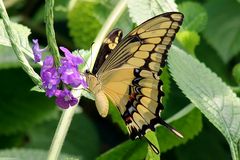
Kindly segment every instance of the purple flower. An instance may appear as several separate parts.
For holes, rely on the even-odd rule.
[[[46,51],[44,50],[46,49],[40,49],[38,41],[38,39],[34,39],[32,40],[33,42],[33,47],[32,48],[34,56],[34,62],[36,63],[41,61],[42,56],[42,52]]]
[[[57,96],[56,103],[58,106],[64,109],[66,109],[77,104],[78,102],[77,98],[73,97],[72,93],[68,90],[66,89],[62,90],[64,91],[58,90],[56,96]]]
[[[43,66],[42,66],[40,74],[42,75],[42,72],[46,71],[46,70],[54,68],[54,60],[52,56],[47,56],[43,62]]]
[[[82,84],[84,86],[86,86],[86,83],[84,79],[81,75],[79,71],[78,70],[78,65],[82,63],[83,63],[83,59],[72,54],[67,48],[61,47],[60,48],[64,53],[65,55],[66,56],[61,59],[61,65],[58,70],[60,75],[61,75],[61,79],[63,82],[64,83],[72,86],[73,87],[77,87]]]
[[[78,65],[83,63],[84,62],[82,58],[72,54],[68,49],[64,47],[60,47],[60,51],[61,49],[64,53],[65,57],[64,56],[61,60],[61,62],[64,66],[65,63],[70,64],[73,66],[78,66]]]
[[[50,97],[54,96],[58,86],[60,82],[60,78],[56,68],[55,69],[53,58],[52,56],[47,56],[44,61],[43,64],[42,68],[40,73],[43,84],[43,88],[46,90],[46,94],[49,98]]]
[[[82,79],[79,72],[76,67],[73,66],[66,63],[67,64],[65,64],[58,68],[60,69],[58,70],[61,75],[61,79],[63,82],[63,83],[71,85],[73,87],[77,87],[82,83]]]

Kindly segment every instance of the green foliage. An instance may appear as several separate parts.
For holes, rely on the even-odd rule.
[[[239,29],[240,23],[240,12],[239,14],[240,7],[239,3],[238,3],[234,0],[213,0],[206,3],[206,8],[209,16],[209,20],[205,31],[204,30],[204,35],[209,44],[211,44],[213,48],[214,48],[225,63],[229,62],[233,57],[239,53],[240,49],[240,27]]]
[[[190,31],[186,30],[186,31],[179,32],[177,35],[177,39],[181,45],[185,48],[187,52],[193,54],[194,56],[194,51],[196,47],[200,42],[200,37],[198,33],[194,31]]]
[[[99,153],[99,148],[100,142],[98,136],[97,131],[90,119],[85,115],[83,114],[76,114],[73,118],[69,131],[63,146],[62,153],[67,153],[73,155],[79,156],[84,159],[95,159]],[[26,147],[33,148],[49,149],[58,121],[54,120],[55,121],[50,121],[43,124],[37,126],[29,131],[29,139],[30,143]]]
[[[185,95],[193,102],[210,121],[212,123],[219,129],[226,138],[230,146],[232,153],[233,159],[236,159],[237,155],[236,147],[238,143],[240,136],[239,127],[238,127],[240,119],[239,120],[240,108],[240,101],[228,86],[224,83],[218,77],[202,64],[198,61],[185,53],[185,52],[173,46],[171,52],[169,56],[170,70],[174,78],[178,85],[182,90]]]
[[[29,44],[28,37],[30,34],[31,33],[29,28],[20,24],[14,23],[12,21],[11,25],[13,29],[14,27],[14,33],[17,37],[17,40],[21,48],[21,49],[25,54],[30,55],[32,54],[32,51]],[[7,33],[4,26],[2,19],[0,19],[0,45],[11,47],[11,44]]]
[[[11,149],[7,150],[0,150],[0,157],[3,159],[9,159],[26,160],[40,160],[47,159],[47,156],[48,152],[44,150],[34,149]],[[62,154],[59,156],[59,160],[78,160],[80,159],[66,154]]]
[[[238,64],[234,66],[232,73],[234,78],[235,78],[235,80],[239,85],[240,83],[240,63],[238,63]]]
[[[128,0],[128,9],[122,15],[115,26],[123,30],[126,35],[134,26],[132,21],[139,24],[152,17],[164,12],[180,10],[185,16],[183,24],[174,43],[182,47],[184,51],[175,47],[171,50],[168,62],[173,77],[180,89],[176,85],[165,68],[163,73],[160,77],[164,84],[163,88],[165,95],[163,101],[165,108],[160,115],[185,136],[181,140],[163,127],[158,127],[155,132],[146,135],[150,141],[160,148],[162,159],[190,160],[211,159],[217,159],[221,160],[230,159],[230,155],[224,138],[217,130],[218,128],[226,138],[230,146],[233,160],[237,160],[239,156],[240,135],[239,126],[240,101],[227,85],[218,78],[215,73],[239,93],[239,89],[234,80],[240,85],[239,70],[240,37],[239,22],[240,16],[239,12],[240,8],[239,0],[224,0],[198,1],[178,0],[179,6],[172,0],[153,0],[149,1],[143,0],[136,1]],[[23,72],[18,71],[19,64],[11,48],[9,39],[1,21],[0,22],[0,72],[1,76],[0,111],[0,148],[27,147],[48,150],[57,124],[58,110],[53,101],[45,97],[43,93],[31,92],[29,91],[42,91],[40,87],[35,87]],[[55,0],[55,28],[58,44],[72,48],[77,47],[81,49],[73,52],[87,59],[90,55],[91,45],[101,27],[105,22],[113,8],[119,0],[95,0],[91,1],[81,0]],[[109,112],[113,122],[118,124],[125,134],[111,130],[112,126],[105,126],[96,120],[96,113],[92,113],[92,109],[86,109],[91,102],[87,99],[84,113],[78,114],[73,118],[73,122],[66,138],[62,152],[76,155],[82,159],[95,159],[99,153],[116,144],[126,137],[127,132],[125,123],[116,107],[111,104]],[[39,37],[44,44],[45,36],[43,25],[44,2],[35,7],[31,1],[24,4],[17,3],[7,8],[11,18],[31,27],[32,37]],[[159,159],[146,142],[144,138],[134,141],[128,140],[102,154],[98,159],[133,159]],[[0,157],[17,157],[21,159],[46,159],[48,151],[28,149],[18,149],[0,151]],[[32,58],[32,53],[28,40],[30,29],[17,23],[11,23],[20,46],[20,50]],[[208,121],[202,124],[202,118],[201,111],[217,129],[213,128]],[[95,98],[85,90],[83,96],[93,100]],[[68,31],[77,46],[73,46],[68,36]],[[76,157],[64,156],[59,159],[76,159]],[[101,142],[99,137],[108,138],[108,142]],[[213,72],[199,62],[204,62]],[[188,55],[183,51],[193,54],[194,58]],[[113,133],[116,138],[111,142]],[[188,105],[189,101],[188,97],[193,104]],[[92,123],[90,117],[97,123]],[[66,23],[70,30],[66,30]],[[95,130],[97,125],[100,130]],[[238,64],[233,68],[233,64]],[[67,32],[58,32],[63,30]]]
[[[18,62],[17,58],[14,54],[12,48],[1,45],[0,46],[0,69],[16,68],[21,66],[20,65]]]
[[[162,0],[151,0],[153,1],[139,0],[137,4],[136,1],[132,0],[130,0],[126,3],[128,3],[129,12],[130,16],[132,19],[132,21],[139,25],[140,24],[148,19],[152,18],[152,17],[160,14],[164,12],[175,11],[177,10],[177,6],[174,1],[175,0],[170,0],[166,1]]]
[[[57,22],[62,21],[67,19],[67,15],[68,7],[69,0],[57,0],[56,2],[55,0],[54,15],[54,21]],[[44,13],[44,5],[41,5],[39,9],[34,16],[32,20],[33,20],[33,22],[37,24],[37,23],[41,23],[44,19],[43,15]]]
[[[1,86],[0,99],[0,125],[1,131],[0,129],[0,134],[5,134],[9,135],[18,132],[23,132],[37,124],[41,123],[47,120],[55,118],[57,114],[57,108],[52,100],[48,99],[44,94],[40,94],[36,92],[31,92],[29,91],[33,84],[23,71],[19,69],[9,69],[0,71],[1,77],[0,82]]]
[[[121,144],[98,157],[97,160],[125,160],[125,159],[129,160],[144,159],[146,155],[147,149],[146,151],[147,145],[147,144],[145,141],[141,140],[134,140],[136,141],[127,140]]]
[[[171,91],[170,85],[171,87],[170,75],[167,69],[168,68],[163,68],[163,71],[160,77],[161,81],[162,79],[163,85],[163,89],[164,95],[163,102],[164,106],[169,99],[169,95]]]
[[[98,2],[94,1],[90,1],[86,2],[82,1],[77,1],[74,7],[69,11],[68,16],[68,25],[70,29],[70,33],[76,45],[77,46],[84,49],[88,49],[91,45],[101,26],[101,23],[97,16],[97,13],[94,11],[99,7],[103,7]]]
[[[175,159],[182,160],[215,160],[213,159],[220,160],[229,160],[231,159],[231,155],[226,153],[229,153],[229,149],[230,148],[226,147],[226,142],[224,138],[218,130],[211,124],[210,124],[206,118],[203,118],[203,131],[197,136],[192,140],[188,141],[186,144],[182,145],[172,151],[175,153],[176,157]]]
[[[232,83],[230,77],[231,77],[231,73],[229,72],[228,65],[224,63],[222,59],[220,57],[218,53],[206,42],[205,38],[202,38],[201,42],[200,43],[197,47],[195,53],[196,53],[196,57],[200,60],[198,61],[204,62],[207,67],[208,67],[214,72],[221,78],[222,78],[224,82],[232,84],[230,83]]]
[[[178,6],[180,13],[181,11],[184,15],[184,21],[182,26],[183,30],[186,30],[198,32],[204,31],[203,30],[206,26],[208,20],[208,16],[206,11],[204,7],[200,4],[196,2],[184,2]]]
[[[152,144],[148,144],[148,152],[146,158],[146,160],[160,160],[160,152],[158,140],[156,136],[156,133],[152,131],[150,131],[146,133],[145,136],[156,148],[157,146],[157,148],[159,152],[159,154],[156,154],[153,149],[151,145]]]
[[[128,133],[125,123],[121,117],[121,115],[119,111],[116,106],[114,106],[110,101],[109,110],[109,114],[111,117],[113,123],[117,123],[121,129],[125,134],[129,134]]]

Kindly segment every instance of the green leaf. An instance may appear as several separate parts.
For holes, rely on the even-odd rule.
[[[15,68],[20,67],[20,63],[19,63],[17,58],[14,53],[12,48],[11,47],[7,47],[2,45],[0,45],[0,69],[2,69]]]
[[[171,86],[170,75],[166,66],[164,69],[163,67],[163,71],[160,77],[161,81],[162,79],[163,84],[163,88],[162,88],[164,93],[163,104],[165,105],[166,103],[169,99],[169,95],[171,91],[171,87],[169,86]]]
[[[69,0],[58,0],[54,2],[54,21],[56,22],[63,21],[67,19],[67,15],[68,7]],[[44,17],[43,15],[45,10],[44,5],[37,7],[37,9],[38,9],[33,16],[33,19],[32,17],[31,21],[36,24],[40,24],[44,21]]]
[[[240,84],[240,63],[238,63],[238,64],[234,66],[232,73],[233,77],[234,77],[236,82],[239,84]]]
[[[98,157],[97,160],[131,160],[144,159],[146,155],[147,149],[146,151],[147,144],[145,141],[141,140],[137,140],[131,141],[133,140],[128,140],[115,147]]]
[[[159,152],[159,154],[156,154],[153,149],[155,148],[151,148],[150,143],[148,146],[148,150],[146,158],[146,160],[160,160],[160,152],[159,145],[156,134],[154,133],[156,132],[151,131],[149,133],[148,131],[145,135],[146,138],[156,147],[157,147],[157,148]]]
[[[171,51],[169,55],[169,64],[170,70],[174,79],[183,92],[200,110],[220,131],[224,135],[228,142],[230,146],[232,153],[233,159],[236,159],[238,153],[236,148],[239,142],[240,136],[240,99],[236,97],[236,94],[232,92],[229,86],[226,85],[219,77],[208,69],[205,65],[201,64],[199,61],[188,55],[185,52],[174,46],[173,45]]]
[[[68,153],[68,154],[81,156],[84,159],[95,159],[99,153],[100,144],[98,134],[96,128],[95,128],[93,123],[86,115],[82,114],[76,114],[74,117],[65,140],[64,143],[62,150],[62,153]],[[29,139],[30,143],[26,147],[35,148],[48,149],[51,144],[52,139],[57,126],[58,121],[54,120],[37,126],[31,130],[29,132]]]
[[[23,25],[12,22],[11,23],[12,28],[14,28],[14,33],[17,37],[19,39],[17,39],[22,51],[26,54],[30,56],[31,57],[33,57],[32,52],[32,50],[29,44],[28,37],[31,34],[30,29]],[[5,29],[2,19],[0,19],[0,45],[8,46],[11,47],[11,42],[10,44],[9,38]]]
[[[70,35],[72,36],[75,43],[78,47],[86,49],[90,47],[94,39],[101,27],[101,23],[97,16],[96,9],[102,5],[100,4],[95,1],[77,1],[72,9],[69,11],[68,16],[68,24],[70,31]]]
[[[201,112],[200,112],[196,109],[193,108],[195,107],[191,104],[180,111],[173,116],[168,119],[167,122],[171,122],[170,124],[184,136],[182,139],[177,137],[164,127],[160,127],[158,128],[156,133],[159,140],[159,144],[161,152],[162,153],[175,147],[185,143],[194,137],[199,134],[199,133],[202,129],[202,119]]]
[[[82,96],[83,96],[91,100],[95,101],[95,98],[93,94],[86,90],[83,90],[82,92]]]
[[[229,84],[231,84],[233,83],[231,79],[228,78],[231,77],[231,73],[229,71],[228,65],[224,63],[217,52],[212,47],[212,46],[207,43],[205,39],[201,37],[202,39],[199,45],[196,49],[196,56],[199,61],[204,62],[207,67],[208,67],[220,77],[225,82]]]
[[[137,2],[133,0],[129,0],[128,3],[129,13],[132,20],[134,22],[138,25],[151,18],[162,13],[172,11],[177,11],[177,6],[174,0],[167,0],[169,1],[161,0],[151,0],[153,1],[140,0],[136,3]]]
[[[47,120],[55,118],[57,114],[57,108],[53,101],[48,98],[43,94],[35,92],[30,92],[30,89],[33,85],[33,83],[21,69],[7,69],[0,71],[1,77],[0,82],[1,86],[0,99],[0,125],[1,131],[0,129],[0,134],[12,134],[18,132],[24,132],[35,125],[43,122]]]
[[[109,109],[109,114],[111,117],[113,123],[117,123],[121,129],[125,134],[129,134],[128,133],[125,122],[123,120],[119,111],[116,106],[115,106],[109,101],[110,102]]]
[[[4,135],[0,135],[1,148],[9,148],[22,146],[23,142],[24,144],[26,139],[26,135],[22,133],[16,133],[18,134]]]
[[[45,93],[45,90],[44,89],[39,87],[40,86],[35,86],[31,88],[30,91],[33,91]]]
[[[206,11],[204,7],[199,3],[195,2],[184,2],[178,6],[180,13],[181,11],[184,15],[184,19],[182,27],[185,30],[187,30],[199,32],[203,31],[203,30],[206,26],[208,20],[208,16]]]
[[[177,38],[179,42],[186,50],[187,51],[190,53],[194,55],[194,51],[197,45],[199,45],[200,41],[200,37],[197,32],[191,31],[185,30],[187,31],[182,31],[177,34]]]
[[[187,143],[176,148],[173,152],[175,153],[176,157],[175,159],[180,160],[226,160],[230,160],[231,158],[230,151],[228,147],[225,146],[227,146],[227,142],[226,141],[222,135],[207,119],[203,117],[203,129],[201,133],[192,140],[187,142]]]
[[[1,159],[6,159],[26,160],[40,160],[47,159],[48,151],[36,149],[9,149],[5,150],[0,150],[0,155]],[[71,156],[66,154],[62,154],[59,156],[59,160],[80,160],[80,159],[73,156]]]
[[[240,50],[240,20],[239,22],[240,16],[240,5],[234,0],[212,0],[205,4],[208,12],[209,17],[209,21],[204,32],[204,35],[209,44],[211,44],[225,63],[230,62],[231,58],[238,54]]]

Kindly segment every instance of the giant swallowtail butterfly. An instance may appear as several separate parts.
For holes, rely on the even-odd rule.
[[[86,77],[89,89],[95,96],[96,104],[98,111],[102,117],[106,117],[108,113],[108,108],[109,106],[108,99],[112,101],[116,106],[126,124],[131,139],[141,138],[149,130],[155,131],[156,126],[161,124],[177,135],[181,137],[183,136],[168,124],[160,117],[160,113],[164,108],[162,104],[162,98],[164,95],[162,88],[163,83],[160,78],[162,71],[162,69],[165,65],[168,50],[183,20],[183,14],[178,12],[168,12],[152,18],[143,23],[130,32],[122,40],[122,31],[119,29],[114,29],[105,39],[101,47],[91,74],[88,70],[86,73]]]

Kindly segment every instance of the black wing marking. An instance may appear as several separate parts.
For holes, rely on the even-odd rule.
[[[118,44],[121,41],[122,37],[122,30],[118,29],[115,29],[111,31],[106,37],[103,42],[103,43],[100,48],[99,53],[96,59],[96,61],[94,65],[92,73],[95,74],[97,73],[99,69],[107,58],[112,52],[112,51]]]

